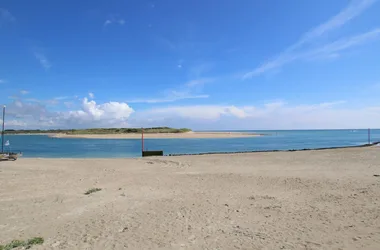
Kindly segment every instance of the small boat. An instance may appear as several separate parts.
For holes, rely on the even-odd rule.
[[[22,154],[20,151],[19,153],[13,152],[7,151],[9,152],[4,152],[4,146],[10,147],[10,143],[9,140],[5,141],[4,140],[4,135],[5,129],[4,131],[5,119],[5,110],[6,106],[4,104],[3,109],[3,120],[1,138],[2,143],[1,148],[0,159],[1,161],[8,160],[13,160],[13,161],[17,160],[18,157],[22,156]]]
[[[12,160],[14,161],[18,159],[19,156],[22,156],[22,153],[9,152],[7,153],[1,153],[0,155],[0,159],[1,161]]]

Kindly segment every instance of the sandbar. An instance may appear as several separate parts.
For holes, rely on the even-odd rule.
[[[151,139],[190,139],[223,138],[235,138],[254,137],[261,136],[261,134],[252,133],[234,132],[188,132],[184,133],[144,133],[144,138]],[[62,134],[55,134],[49,135],[50,137],[61,138],[76,138],[97,139],[141,139],[141,133],[114,134],[66,134],[60,133]]]

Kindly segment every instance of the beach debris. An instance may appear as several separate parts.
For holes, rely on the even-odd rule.
[[[100,188],[92,188],[88,190],[83,194],[88,195],[92,193],[97,192],[103,190]]]
[[[380,174],[375,174],[372,176],[376,177],[380,177]]]
[[[122,233],[128,230],[128,229],[127,225],[126,227],[124,227],[118,231],[121,233]]]

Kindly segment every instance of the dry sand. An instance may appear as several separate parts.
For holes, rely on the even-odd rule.
[[[25,239],[36,236],[44,237],[45,243],[32,249],[242,249],[380,249],[380,177],[373,176],[380,173],[380,147],[315,151],[260,153],[129,159],[20,159],[15,162],[0,162],[0,245],[15,239]],[[103,188],[98,192],[88,195],[82,193],[93,187]]]
[[[143,138],[160,139],[166,139],[170,138],[175,139],[191,139],[212,138],[234,138],[253,137],[260,136],[260,134],[251,133],[233,132],[188,132],[186,133],[145,133]],[[141,133],[129,133],[127,134],[80,134],[76,135],[66,134],[54,134],[48,136],[59,138],[76,138],[99,139],[141,139]]]

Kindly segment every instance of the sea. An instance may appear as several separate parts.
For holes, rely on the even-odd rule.
[[[263,136],[242,138],[188,139],[144,139],[145,150],[163,150],[165,155],[174,154],[192,154],[226,152],[263,151],[276,150],[284,150],[311,149],[331,147],[353,146],[362,145],[368,143],[368,129],[362,129],[355,130],[352,129],[348,130],[254,130],[224,131],[225,132],[249,132],[263,134]],[[141,140],[137,139],[92,139],[70,138],[52,138],[46,135],[5,135],[4,141],[9,141],[9,146],[5,146],[4,151],[23,152],[23,157],[30,158],[120,158],[141,157]],[[370,132],[370,139],[371,143],[380,141],[380,129],[372,129]]]

